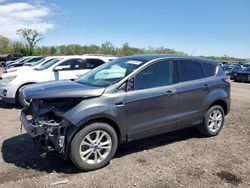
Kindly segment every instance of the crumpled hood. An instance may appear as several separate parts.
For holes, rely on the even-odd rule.
[[[80,98],[97,97],[102,95],[105,90],[105,88],[96,87],[82,84],[77,82],[71,81],[51,81],[53,82],[48,82],[37,84],[30,85],[24,88],[22,92],[23,97],[28,100],[34,99],[55,98]]]

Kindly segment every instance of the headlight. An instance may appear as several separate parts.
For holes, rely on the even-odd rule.
[[[2,78],[1,81],[3,83],[8,83],[14,80],[15,78],[16,80],[17,75],[13,76],[11,76]]]

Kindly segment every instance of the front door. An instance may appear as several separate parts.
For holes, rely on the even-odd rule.
[[[53,80],[73,80],[85,73],[86,70],[83,68],[84,60],[76,58],[77,59],[71,59],[67,60],[56,67],[52,74],[54,74],[51,76],[55,79]]]
[[[165,132],[172,129],[176,126],[176,118],[178,99],[175,93],[174,69],[173,62],[169,60],[164,60],[157,62],[155,62],[144,69],[129,81],[129,86],[130,91],[128,91],[124,104],[125,109],[127,116],[126,120],[128,132],[128,139],[132,140],[135,138],[140,138],[158,134]]]

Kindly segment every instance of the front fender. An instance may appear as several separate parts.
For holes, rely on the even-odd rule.
[[[67,120],[74,126],[78,128],[90,121],[95,119],[99,119],[102,118],[107,119],[113,122],[117,125],[118,128],[122,138],[126,135],[126,127],[122,125],[122,119],[123,121],[125,119],[125,115],[123,110],[121,110],[114,105],[111,104],[113,103],[109,101],[111,100],[100,100],[99,97],[95,98],[84,100],[72,109],[67,112],[62,116]]]

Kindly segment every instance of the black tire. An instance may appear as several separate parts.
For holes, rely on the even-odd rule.
[[[22,90],[25,86],[24,86],[20,88],[19,87],[18,92],[16,98],[16,102],[22,107],[24,108],[28,106],[29,104],[29,102],[24,99],[21,94]]]
[[[3,68],[5,67],[5,62],[3,61],[0,62],[0,67],[4,67]]]
[[[87,125],[86,127],[85,127],[75,135],[71,143],[70,144],[69,156],[71,160],[80,170],[85,171],[90,171],[98,169],[103,167],[109,164],[110,161],[114,156],[116,152],[118,145],[118,140],[117,135],[115,131],[109,124],[98,122]],[[84,138],[90,133],[94,131],[98,131],[99,130],[104,131],[110,135],[112,142],[112,146],[110,151],[106,158],[104,159],[100,162],[96,164],[90,164],[84,161],[80,155],[79,148],[80,150],[81,143]]]
[[[225,113],[222,107],[218,105],[213,105],[215,106],[210,107],[206,113],[204,117],[204,120],[202,124],[198,126],[198,128],[199,132],[208,137],[210,137],[218,135],[222,128],[224,124]],[[209,125],[208,121],[211,114],[211,113],[215,111],[215,110],[219,110],[221,112],[222,116],[222,122],[220,128],[216,131],[214,132],[209,129]]]

